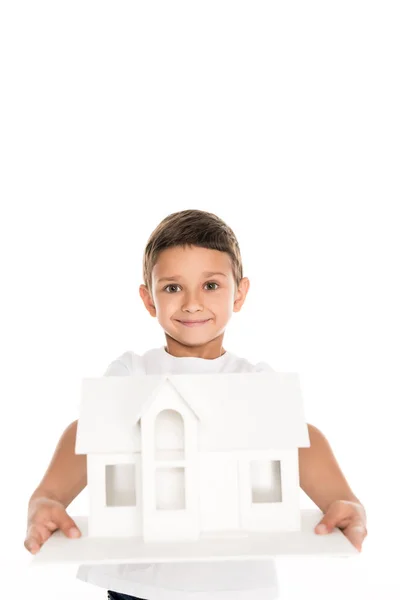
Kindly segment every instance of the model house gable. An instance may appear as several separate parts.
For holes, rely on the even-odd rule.
[[[169,376],[166,376],[164,380],[158,383],[147,399],[144,395],[142,405],[134,419],[134,424],[136,424],[151,408],[154,414],[168,406],[172,409],[190,411],[197,419],[201,418],[197,410],[191,405],[188,397],[187,397],[179,391],[179,384]]]
[[[152,393],[151,397],[145,402],[142,409],[134,420],[140,423],[141,437],[141,448],[144,461],[157,461],[186,460],[189,456],[193,457],[198,448],[198,425],[200,421],[200,416],[180,392],[170,378],[166,377]]]
[[[76,454],[103,453],[129,453],[142,451],[141,417],[149,416],[168,408],[196,420],[198,432],[198,451],[217,451],[291,449],[310,446],[307,425],[305,419],[298,375],[294,373],[234,373],[213,375],[133,376],[87,378],[82,381],[82,398],[77,433]]]

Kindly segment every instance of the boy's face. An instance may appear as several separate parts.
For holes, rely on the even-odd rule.
[[[177,341],[187,345],[202,345],[222,334],[233,312],[238,312],[243,304],[249,287],[249,281],[246,277],[242,279],[237,290],[229,255],[225,252],[192,246],[169,248],[161,252],[152,272],[152,294],[144,285],[140,285],[140,294],[145,305],[150,314],[157,318],[165,333]],[[194,321],[201,321],[203,324],[193,324]],[[191,321],[192,325],[184,324]]]

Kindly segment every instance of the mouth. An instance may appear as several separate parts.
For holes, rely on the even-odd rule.
[[[178,320],[178,322],[185,326],[189,327],[193,327],[200,326],[204,325],[210,321],[212,319],[208,319],[204,320],[194,320],[186,321]]]

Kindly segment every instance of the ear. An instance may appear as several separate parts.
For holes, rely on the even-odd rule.
[[[139,287],[139,293],[141,297],[146,309],[152,317],[156,317],[156,311],[152,296],[150,292],[147,287],[143,284],[142,283]]]
[[[250,282],[248,278],[244,276],[241,280],[238,288],[236,294],[233,308],[233,312],[239,312],[242,307],[250,287]]]

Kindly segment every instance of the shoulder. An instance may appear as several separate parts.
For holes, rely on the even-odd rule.
[[[267,363],[262,361],[257,363],[254,366],[254,371],[257,372],[275,372],[275,369]]]
[[[228,364],[227,363],[228,370],[231,370],[239,372],[274,372],[274,369],[267,363],[263,361],[256,362],[252,362],[246,358],[238,356],[234,354],[230,353]]]
[[[133,375],[151,374],[154,372],[159,372],[159,367],[164,353],[163,348],[154,348],[141,355],[133,351],[126,351],[112,361],[108,366],[103,376],[108,376],[112,375],[116,376]]]
[[[104,375],[151,375],[154,373],[159,373],[163,371],[165,358],[165,352],[163,346],[159,348],[153,348],[140,355],[132,350],[127,350],[111,362],[108,366]]]
[[[121,376],[133,374],[137,371],[138,366],[140,365],[140,361],[141,357],[137,354],[132,351],[125,351],[111,362],[109,364],[103,376]]]

